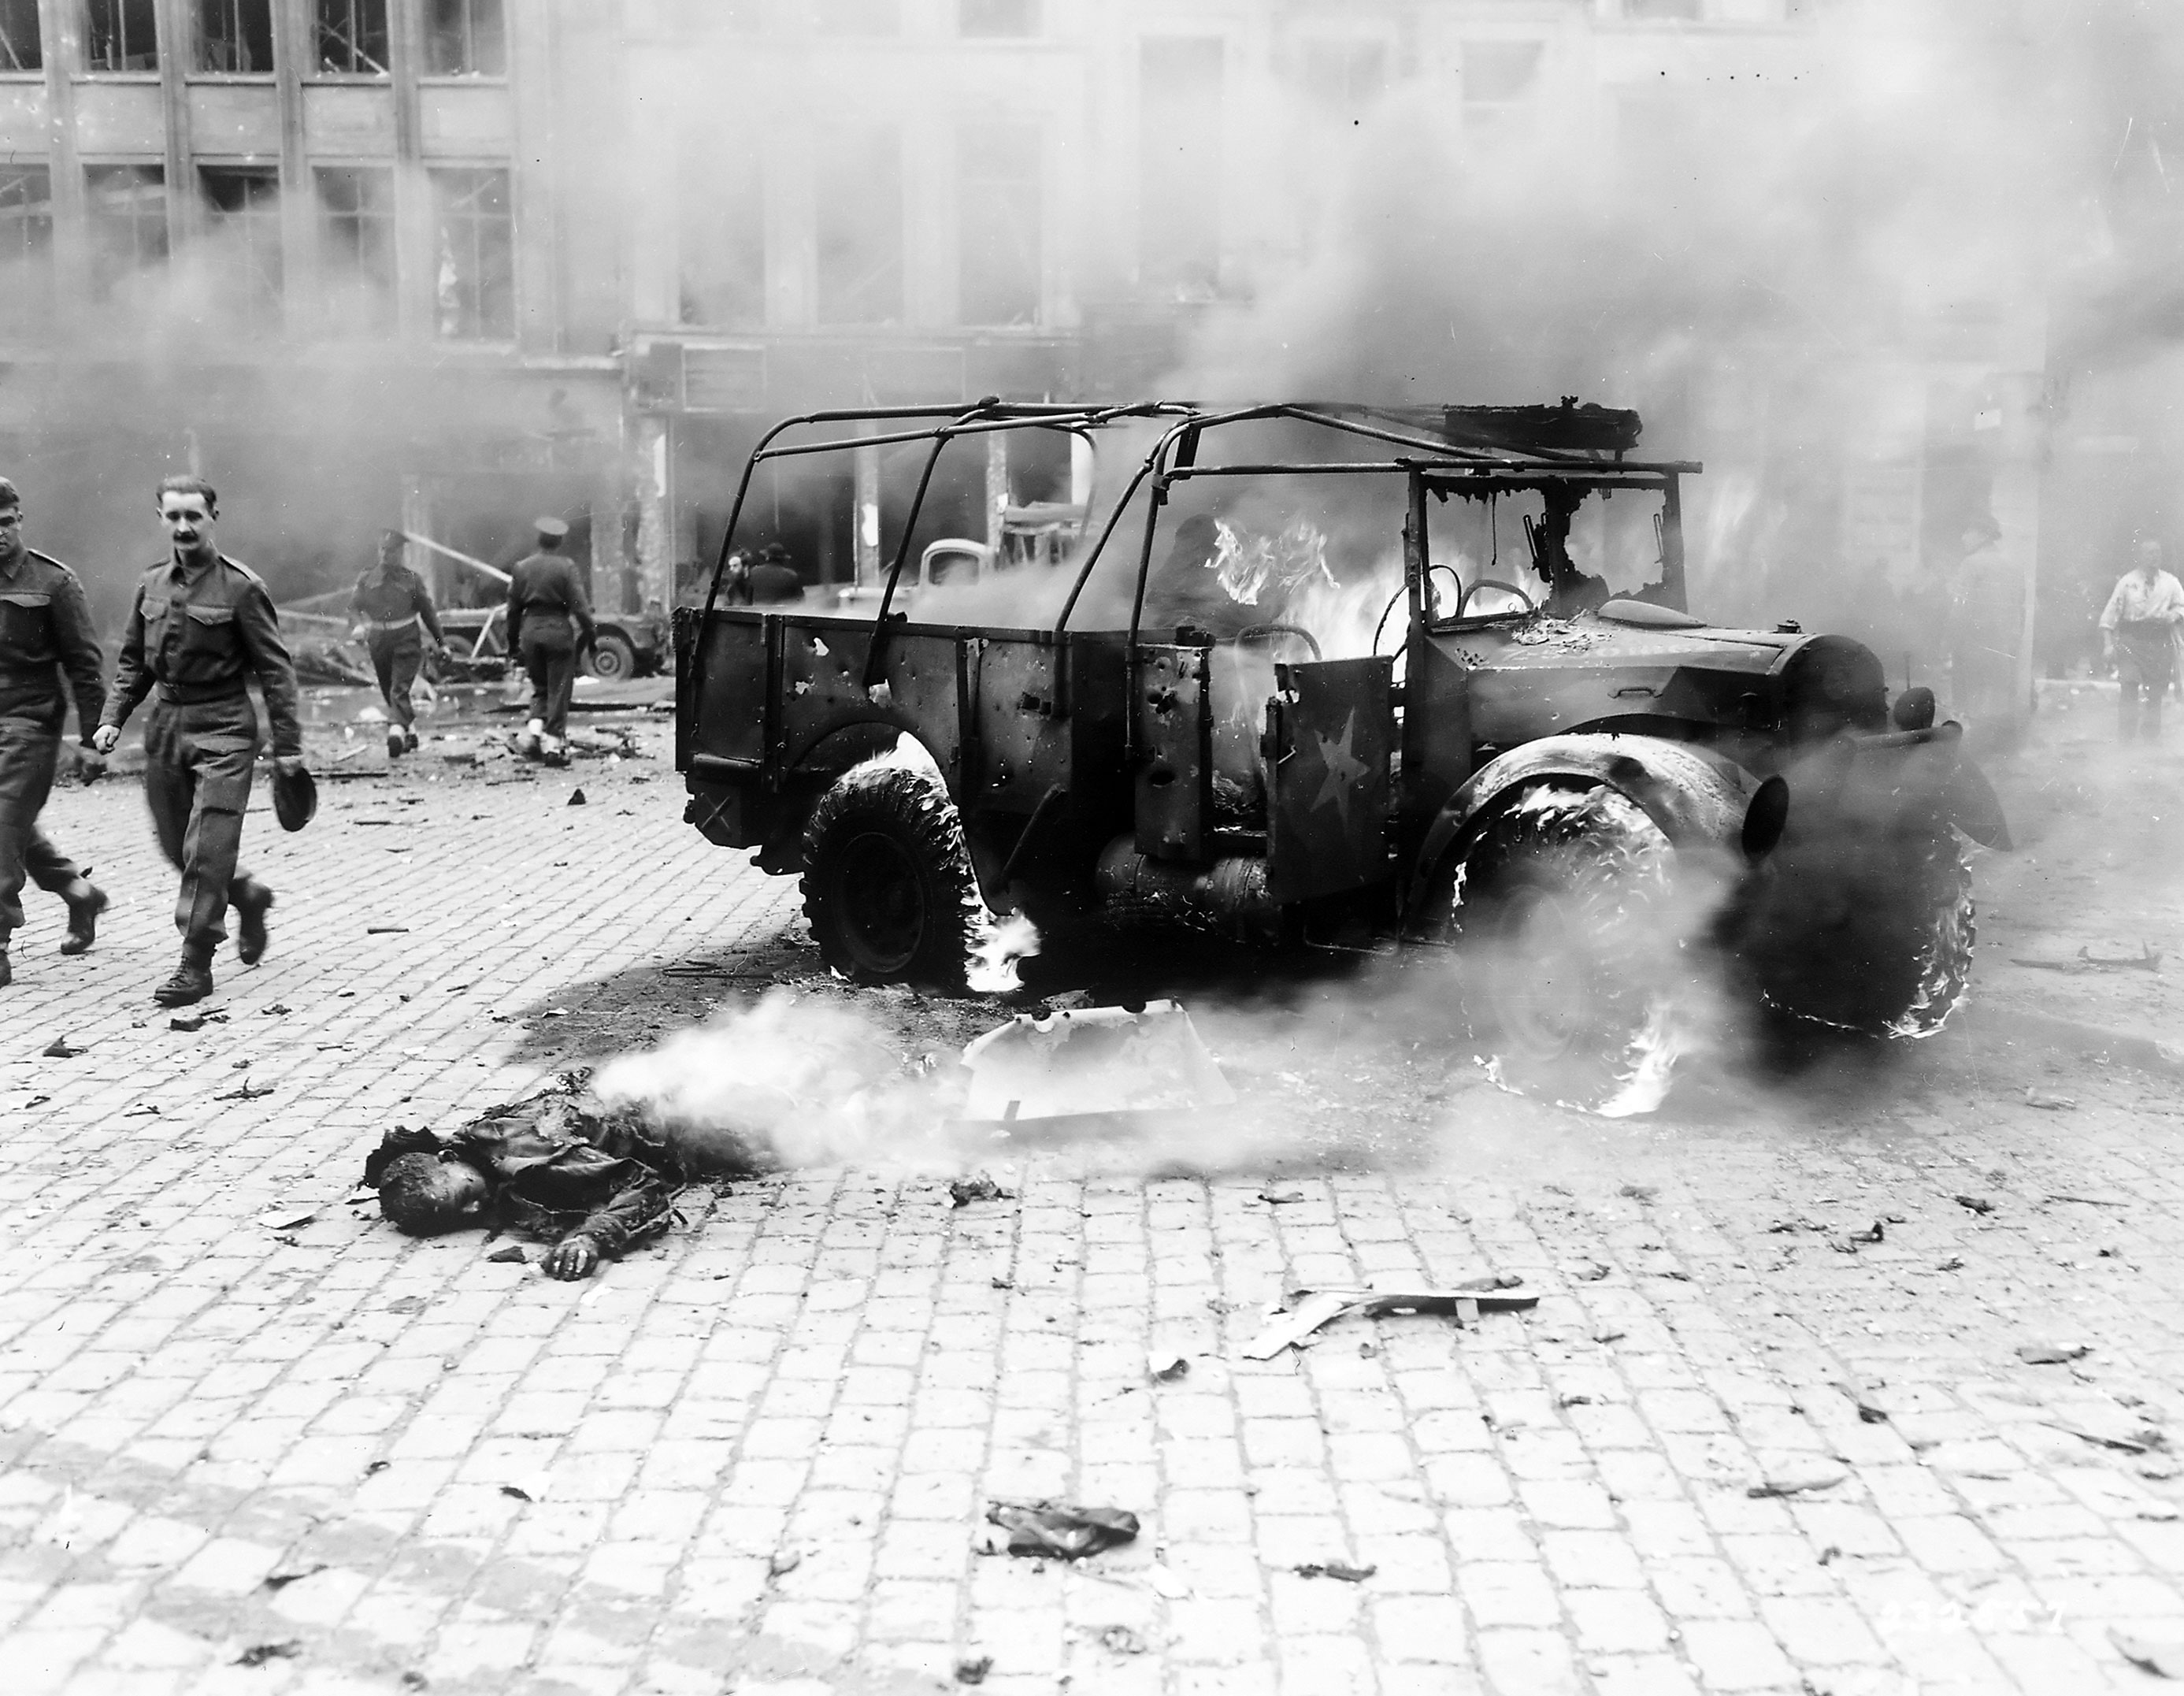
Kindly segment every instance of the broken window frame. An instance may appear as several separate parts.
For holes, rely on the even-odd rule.
[[[312,23],[314,75],[329,78],[387,80],[391,75],[391,27],[389,0],[314,0]]]
[[[92,254],[92,285],[94,298],[109,299],[127,276],[164,265],[169,259],[168,191],[162,163],[101,163],[84,165],[86,222]]]
[[[392,334],[398,326],[398,263],[393,166],[362,164],[313,167],[314,204],[320,230],[320,276],[329,298],[325,328],[331,336],[366,338]],[[334,295],[353,280],[357,307],[346,312]]]
[[[38,0],[0,0],[0,75],[40,73],[43,70],[42,31]]]
[[[196,0],[192,10],[194,70],[209,75],[269,78],[274,71],[274,0]]]
[[[231,243],[234,250],[225,280],[232,291],[227,304],[235,320],[253,329],[278,329],[283,315],[284,281],[280,181],[277,167],[200,164],[198,176],[207,236]],[[240,190],[232,206],[222,204],[221,189]]]
[[[427,0],[424,21],[427,76],[498,80],[508,75],[508,26],[503,0]]]
[[[516,335],[513,174],[504,166],[448,166],[432,168],[435,243],[434,321],[436,338],[448,342],[513,343]]]
[[[82,0],[81,11],[82,70],[92,76],[156,74],[161,66],[156,0]]]

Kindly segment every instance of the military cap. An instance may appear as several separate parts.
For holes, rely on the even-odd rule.
[[[12,480],[0,476],[0,510],[20,505],[20,499],[17,489]]]
[[[303,829],[316,814],[317,792],[315,782],[308,770],[299,767],[292,772],[276,772],[272,785],[274,805],[277,821],[284,830],[292,833]]]
[[[569,533],[569,526],[564,520],[554,516],[546,516],[534,519],[534,529],[540,537],[557,540],[564,539]]]

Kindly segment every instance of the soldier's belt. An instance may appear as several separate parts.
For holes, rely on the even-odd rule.
[[[161,681],[155,685],[158,696],[164,703],[181,706],[199,705],[247,698],[247,688],[241,679],[214,683],[195,684],[176,683]]]
[[[408,617],[394,622],[376,621],[366,621],[366,628],[372,632],[381,633],[398,633],[418,626],[421,621],[419,616],[414,613]]]

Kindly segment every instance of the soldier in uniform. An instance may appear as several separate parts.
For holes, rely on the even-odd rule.
[[[0,987],[12,981],[8,943],[25,918],[20,899],[26,879],[63,897],[70,919],[60,951],[72,956],[89,950],[107,897],[37,829],[37,820],[56,774],[67,706],[61,683],[64,673],[76,704],[80,739],[88,750],[103,697],[103,657],[83,587],[70,568],[25,546],[20,497],[11,481],[0,477]]]
[[[517,745],[520,751],[554,766],[566,766],[566,723],[576,672],[582,653],[593,644],[595,624],[582,577],[572,562],[560,551],[569,528],[563,521],[548,516],[534,522],[538,548],[514,567],[508,591],[507,638],[511,653],[519,656],[532,686],[531,717]]]
[[[358,579],[350,609],[358,635],[366,640],[379,686],[391,717],[387,738],[390,760],[418,747],[410,692],[422,664],[427,636],[435,652],[445,652],[444,639],[433,600],[422,578],[404,562],[404,538],[391,529],[382,536],[377,562]]]
[[[181,475],[164,480],[158,491],[160,516],[171,543],[170,555],[147,572],[136,590],[94,747],[110,753],[131,711],[156,688],[159,696],[146,734],[146,795],[160,848],[181,873],[176,921],[184,940],[181,964],[153,998],[168,1007],[201,1001],[214,990],[210,965],[231,901],[238,917],[237,954],[245,965],[256,962],[265,949],[272,890],[237,867],[237,857],[260,734],[246,683],[257,677],[271,724],[276,766],[284,775],[304,770],[297,682],[270,594],[258,574],[220,554],[215,545],[216,494],[202,478]]]

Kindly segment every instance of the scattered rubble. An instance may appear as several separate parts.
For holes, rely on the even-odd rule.
[[[87,1052],[87,1046],[72,1046],[65,1036],[59,1036],[41,1052],[43,1057],[74,1057]]]
[[[1306,1578],[1327,1577],[1350,1583],[1361,1583],[1378,1572],[1377,1564],[1353,1565],[1341,1561],[1303,1563],[1295,1565],[1292,1570],[1299,1576]]]
[[[949,1184],[951,1208],[959,1209],[976,1202],[1013,1199],[1013,1193],[1005,1190],[989,1175],[982,1172],[966,1179],[953,1180]]]
[[[1841,1469],[1805,1474],[1791,1474],[1768,1479],[1747,1488],[1746,1494],[1748,1498],[1756,1499],[1791,1497],[1829,1489],[1844,1481],[1849,1475]]]
[[[2016,1352],[2018,1359],[2026,1364],[2068,1364],[2089,1355],[2092,1351],[2088,1345],[2043,1342],[2020,1346]]]
[[[1010,1554],[1075,1560],[1135,1539],[1140,1526],[1136,1515],[1124,1510],[1052,1503],[1021,1504],[996,1501],[989,1504],[986,1518],[1008,1533],[1007,1551]]]
[[[1539,1294],[1521,1288],[1521,1281],[1504,1275],[1474,1280],[1449,1289],[1401,1286],[1376,1280],[1369,1288],[1295,1292],[1301,1298],[1295,1309],[1272,1316],[1271,1322],[1242,1352],[1246,1359],[1269,1360],[1337,1318],[1354,1314],[1374,1316],[1392,1313],[1434,1313],[1453,1316],[1459,1325],[1476,1323],[1482,1311],[1521,1311],[1537,1306]]]
[[[1989,1198],[1967,1194],[1958,1194],[1953,1198],[1958,1204],[1977,1214],[1983,1216],[1992,1214],[1996,1209],[1996,1204]]]
[[[248,1667],[261,1666],[276,1659],[292,1659],[301,1654],[303,1647],[299,1639],[287,1639],[253,1644],[244,1649],[231,1664]]]

